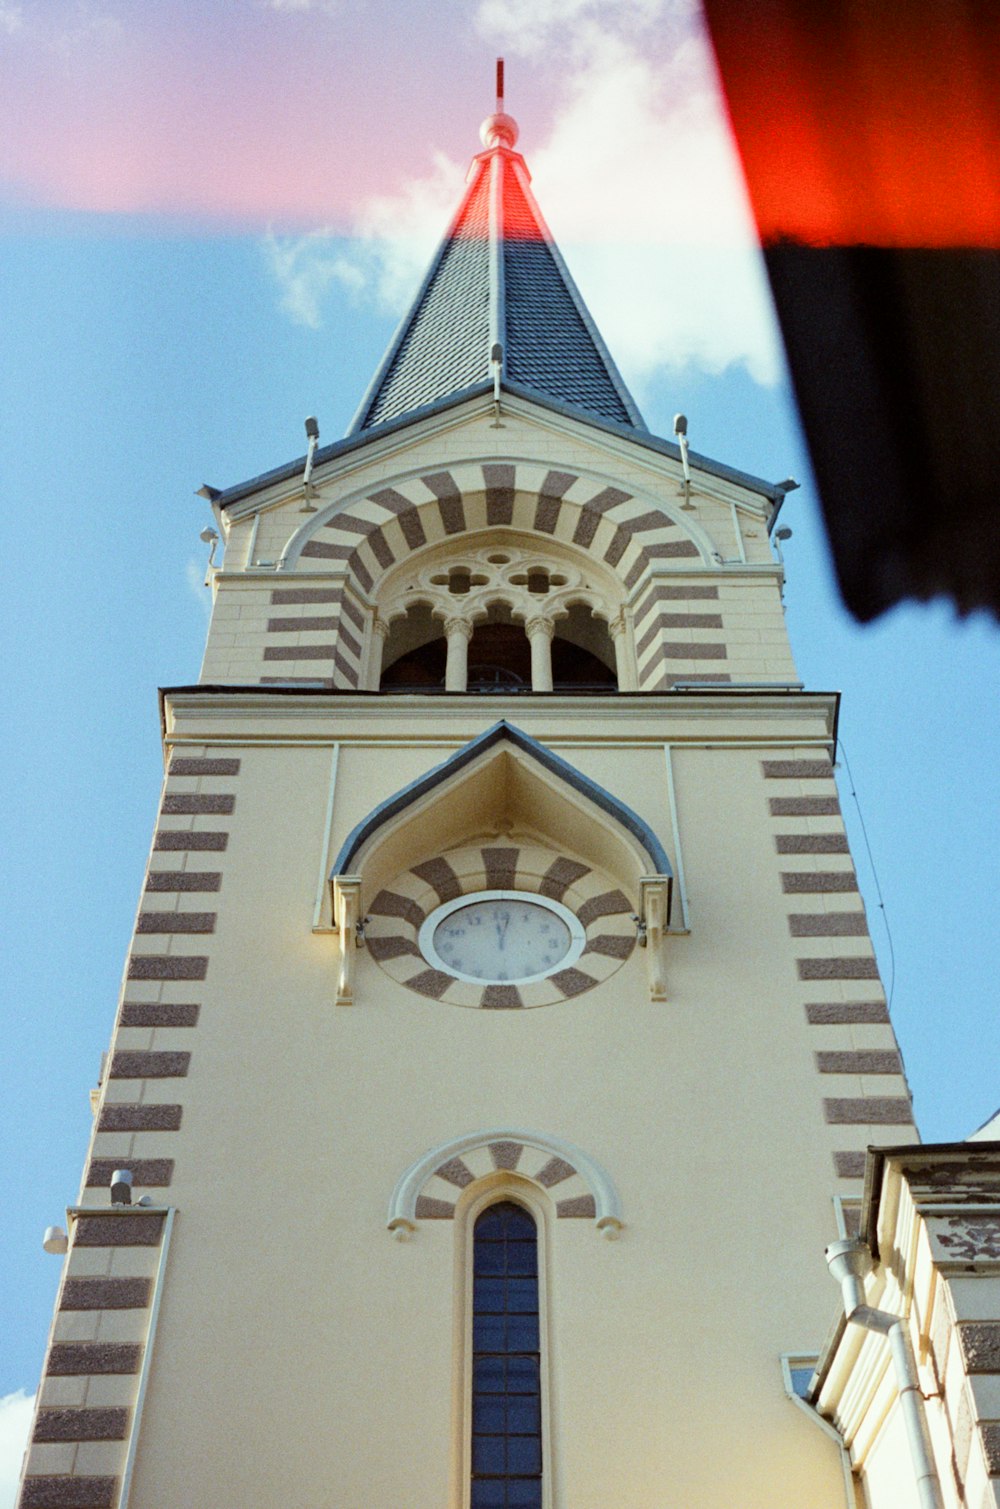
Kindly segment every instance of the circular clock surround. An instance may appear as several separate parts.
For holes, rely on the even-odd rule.
[[[579,997],[609,979],[631,956],[636,946],[635,901],[620,888],[621,879],[586,863],[585,859],[527,835],[506,832],[492,839],[476,841],[425,854],[413,867],[399,871],[366,902],[365,946],[374,964],[394,981],[426,999],[456,1007],[505,1010],[556,1005]],[[454,956],[433,947],[437,926],[464,906],[492,901],[497,893],[516,896],[520,903],[544,908],[544,919],[568,926],[574,946],[552,965],[537,959],[527,980],[500,981],[486,975],[483,959],[477,962],[482,974],[472,973],[465,959],[456,973]]]
[[[452,899],[432,911],[419,930],[418,947],[431,966],[472,985],[531,985],[575,964],[586,947],[586,932],[578,917],[566,906],[551,898],[519,890],[492,889],[470,892]]]

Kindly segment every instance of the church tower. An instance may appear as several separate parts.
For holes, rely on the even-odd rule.
[[[837,1306],[821,1249],[857,1231],[868,1142],[912,1143],[911,1112],[840,814],[833,772],[837,695],[802,687],[791,658],[769,532],[785,490],[649,433],[542,220],[510,116],[487,119],[460,208],[344,439],[211,498],[224,541],[201,680],[162,692],[165,785],[82,1187],[69,1216],[67,1253],[20,1502],[24,1509],[245,1509],[251,1505],[320,1509],[828,1509],[845,1501],[844,1450],[802,1396]]]

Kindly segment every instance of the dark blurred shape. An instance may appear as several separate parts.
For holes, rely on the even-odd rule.
[[[1000,13],[997,0],[821,0],[705,0],[705,9],[765,256],[844,600],[855,617],[868,621],[903,598],[950,595],[963,613],[984,606],[1000,614]]]

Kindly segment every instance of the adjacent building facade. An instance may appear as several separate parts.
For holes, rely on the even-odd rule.
[[[659,1509],[923,1503],[886,1335],[845,1321],[823,1348],[837,1304],[822,1248],[865,1232],[876,1261],[868,1297],[908,1315],[921,1294],[917,1348],[927,1414],[943,1503],[989,1505],[1000,1442],[987,1427],[1000,1360],[995,1239],[997,1148],[919,1149],[833,780],[837,696],[802,687],[790,655],[769,531],[785,490],[649,435],[542,222],[510,116],[489,118],[461,207],[346,439],[211,499],[225,541],[201,680],[162,693],[166,783],[65,1265],[20,1500],[25,1509],[280,1505],[358,1509]],[[927,1200],[961,1205],[975,1235],[960,1249],[928,1215]],[[868,1144],[889,1144],[876,1189]]]

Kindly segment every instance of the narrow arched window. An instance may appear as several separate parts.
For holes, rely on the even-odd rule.
[[[474,1227],[472,1376],[471,1509],[542,1509],[541,1384],[537,1229],[528,1210],[509,1200],[489,1206],[478,1218]]]

